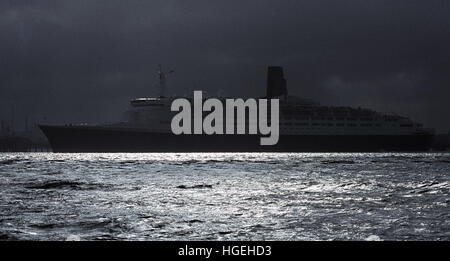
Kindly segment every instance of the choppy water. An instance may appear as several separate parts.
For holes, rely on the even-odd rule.
[[[450,154],[253,154],[98,154],[2,153],[0,157],[0,239],[39,240],[271,240],[450,240]]]

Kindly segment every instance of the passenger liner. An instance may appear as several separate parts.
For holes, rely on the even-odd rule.
[[[282,67],[272,66],[268,67],[266,98],[280,98],[280,113],[279,140],[276,145],[268,146],[260,146],[260,135],[241,134],[229,135],[174,135],[171,130],[171,121],[175,113],[170,110],[172,101],[178,97],[171,97],[139,98],[131,101],[126,120],[113,124],[91,125],[40,125],[41,129],[47,137],[54,152],[371,152],[394,151],[425,151],[430,149],[434,135],[434,130],[428,129],[406,117],[390,114],[380,113],[369,109],[346,107],[324,106],[312,101],[288,95],[287,89]],[[165,74],[160,70],[161,87],[164,86]]]

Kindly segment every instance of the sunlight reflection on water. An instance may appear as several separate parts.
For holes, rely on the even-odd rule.
[[[449,206],[450,174],[450,155],[433,153],[409,154],[393,153],[145,153],[81,154],[27,153],[1,153],[0,157],[1,215],[0,237],[4,239],[55,240],[75,239],[88,240],[359,240],[450,239],[450,211]]]

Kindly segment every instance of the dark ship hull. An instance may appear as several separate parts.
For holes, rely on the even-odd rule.
[[[411,151],[429,151],[433,142],[433,135],[429,134],[401,135],[281,135],[277,144],[273,146],[260,146],[260,136],[256,135],[175,135],[171,133],[161,133],[108,127],[82,126],[39,126],[47,137],[54,152],[356,152]]]

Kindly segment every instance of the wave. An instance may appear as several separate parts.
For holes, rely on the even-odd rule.
[[[29,226],[31,227],[41,229],[51,229],[65,227],[65,225],[64,224],[48,223],[44,223],[40,224],[33,224]]]
[[[411,193],[418,194],[430,193],[434,193],[441,190],[448,190],[449,186],[449,183],[447,182],[429,181],[430,182],[426,182],[419,184],[412,189],[411,192]]]
[[[213,186],[209,184],[199,184],[190,186],[184,185],[180,185],[175,188],[184,189],[198,189],[209,188],[213,188]]]
[[[119,220],[112,218],[97,218],[99,219],[86,220],[80,221],[73,225],[75,225],[75,226],[89,229],[114,228],[119,228],[122,226],[120,220]]]
[[[220,163],[227,164],[232,164],[236,163],[239,164],[243,163],[248,164],[278,164],[282,163],[282,161],[276,160],[246,160],[230,159],[218,160],[213,159],[209,160],[193,160],[179,161],[175,161],[168,164],[175,165],[182,165],[209,164],[218,164],[216,163],[222,164]]]
[[[26,188],[31,189],[44,189],[42,190],[51,189],[63,189],[84,190],[92,190],[111,187],[110,185],[85,183],[73,181],[49,181],[41,183],[25,186]]]
[[[14,241],[19,240],[18,238],[10,234],[8,234],[0,232],[0,241]]]
[[[233,231],[219,231],[218,234],[221,235],[225,235],[233,233]]]
[[[371,160],[372,163],[395,163],[397,162],[387,159],[378,159],[374,160]]]
[[[352,160],[324,160],[326,161],[321,161],[322,164],[353,164],[356,162]]]
[[[34,185],[26,186],[26,188],[33,189],[52,189],[71,188],[77,188],[82,185],[82,183],[69,181],[50,181],[52,182],[47,182],[39,184]]]
[[[20,161],[21,160],[15,159],[8,159],[6,160],[2,160],[0,161],[0,165],[11,165],[16,163]]]
[[[191,220],[185,221],[190,224],[197,223],[204,223],[205,221],[197,219],[193,219]]]

